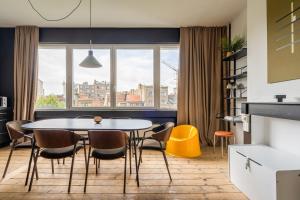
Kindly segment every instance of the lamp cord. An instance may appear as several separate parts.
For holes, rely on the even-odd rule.
[[[68,14],[63,17],[56,19],[50,19],[41,14],[35,7],[31,1],[32,0],[27,0],[34,11],[42,18],[47,21],[59,21],[63,20],[67,18],[75,12],[81,4],[82,2],[82,0],[79,0],[79,2]],[[91,22],[90,23],[91,25]]]

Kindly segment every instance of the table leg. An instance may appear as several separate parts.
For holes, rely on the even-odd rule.
[[[134,150],[135,156],[133,157],[135,157],[136,175],[137,186],[139,187],[139,178],[138,165],[137,156],[136,143],[135,141],[136,137],[135,138],[136,131],[133,131],[133,138]]]
[[[129,155],[130,169],[130,174],[132,174],[131,160],[132,158],[131,159],[132,155],[132,144],[131,146],[132,142],[132,131],[130,131],[129,142]]]

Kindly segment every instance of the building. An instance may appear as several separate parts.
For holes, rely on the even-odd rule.
[[[102,107],[107,106],[108,101],[105,99],[109,97],[110,91],[110,83],[105,81],[100,82],[95,80],[94,80],[93,84],[89,84],[88,82],[84,82],[81,84],[75,84],[74,89],[74,91],[73,106],[78,107]]]
[[[38,97],[43,96],[44,96],[44,94],[43,81],[39,79],[38,80],[37,95]]]

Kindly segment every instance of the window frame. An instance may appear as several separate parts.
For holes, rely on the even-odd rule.
[[[73,49],[89,49],[89,44],[46,44],[40,43],[38,48],[51,49],[62,48],[66,49],[66,109],[45,109],[37,108],[34,110],[99,110],[161,110],[176,111],[177,109],[160,108],[160,50],[164,48],[179,48],[179,44],[93,44],[92,49],[110,49],[110,107],[75,107],[72,105],[73,95]],[[116,105],[117,73],[117,49],[153,49],[153,75],[154,97],[154,105],[151,107],[119,107]]]

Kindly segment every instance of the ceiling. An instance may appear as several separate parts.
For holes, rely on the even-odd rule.
[[[241,10],[246,6],[246,0],[92,0],[92,27],[171,27],[194,26],[204,26],[225,25],[238,15]],[[79,8],[69,17],[63,21],[55,22],[47,22],[40,17],[33,10],[27,0],[0,0],[0,27],[11,27],[19,25],[36,25],[42,27],[87,27],[89,24],[89,0],[83,0]],[[65,15],[75,7],[80,0],[30,0],[34,5],[42,14],[48,18],[59,18]]]

